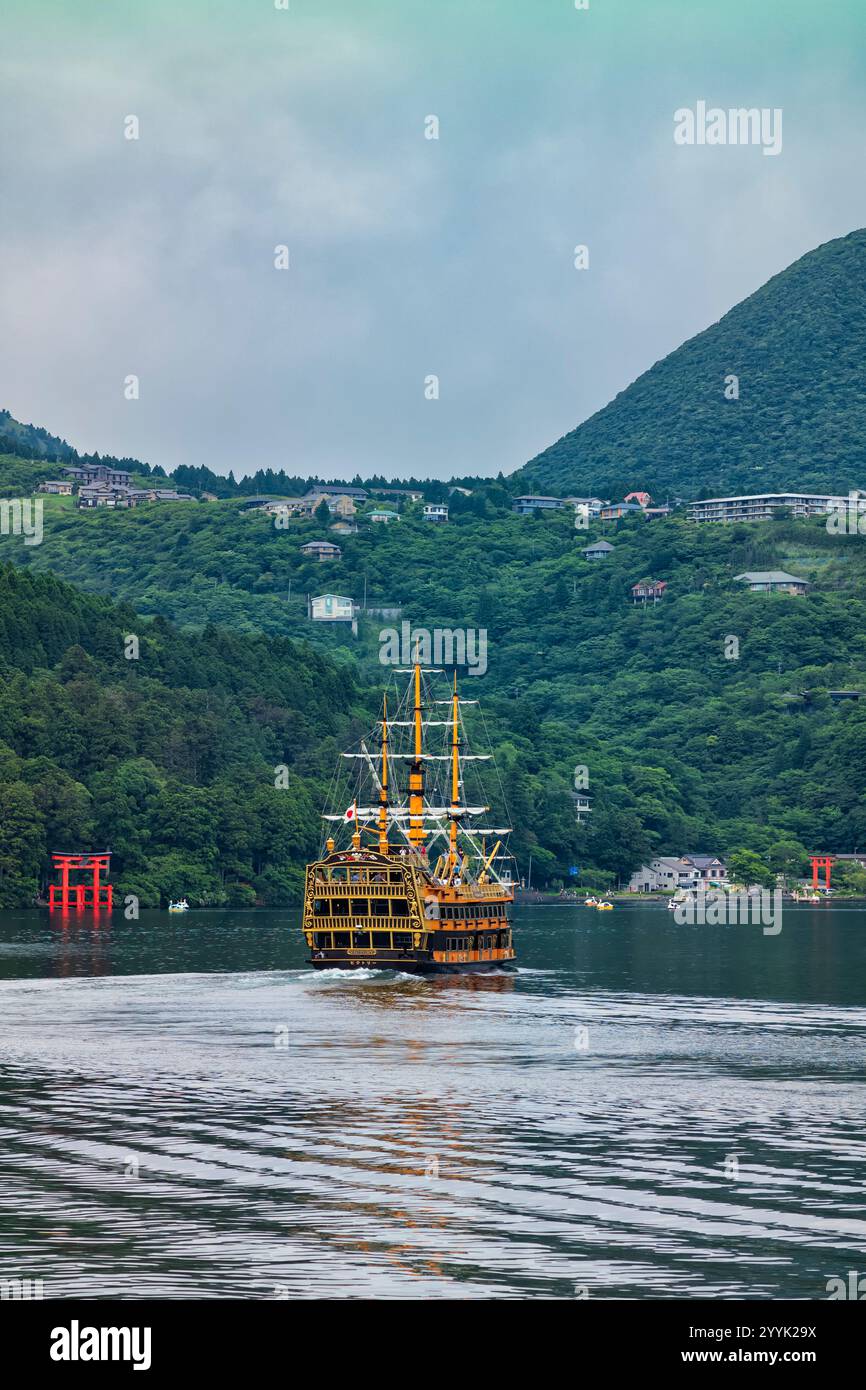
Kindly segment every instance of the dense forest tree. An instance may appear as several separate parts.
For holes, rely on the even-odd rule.
[[[488,669],[483,678],[463,677],[470,694],[481,693],[488,734],[499,758],[521,871],[532,853],[534,882],[567,882],[572,867],[621,879],[652,852],[752,850],[777,872],[800,873],[805,849],[850,852],[866,845],[866,548],[862,537],[830,535],[821,521],[698,527],[679,516],[649,522],[640,518],[580,530],[567,510],[536,520],[515,516],[496,481],[475,491],[476,507],[457,505],[447,526],[431,526],[412,505],[390,527],[359,520],[358,534],[341,537],[342,560],[320,564],[299,553],[304,540],[333,536],[323,516],[277,528],[265,514],[242,512],[233,501],[185,506],[160,504],[123,514],[47,511],[43,545],[26,547],[19,536],[0,538],[0,553],[35,570],[51,570],[88,589],[118,598],[149,617],[218,643],[239,639],[228,632],[304,641],[355,673],[364,702],[389,674],[379,662],[381,618],[362,612],[357,639],[346,625],[310,623],[306,614],[306,593],[339,592],[374,607],[397,604],[412,627],[487,629]],[[219,778],[221,768],[203,711],[194,711],[181,737],[159,739],[159,762],[193,784]],[[808,597],[750,593],[733,576],[757,567],[788,569],[812,581]],[[668,580],[664,602],[647,608],[631,603],[630,586],[645,575]],[[587,766],[592,812],[578,824],[571,796],[576,765]],[[601,534],[615,546],[608,560],[589,561],[582,550]],[[100,758],[110,755],[106,734],[93,730]],[[836,700],[828,691],[861,691],[864,699]],[[726,656],[731,635],[737,638],[737,659]],[[240,664],[259,648],[241,647]],[[75,665],[72,643],[61,660]],[[150,744],[135,751],[155,761]],[[287,714],[279,737],[292,734]]]
[[[3,564],[0,568],[0,906],[33,902],[47,874],[52,849],[111,848],[113,880],[121,894],[134,893],[146,907],[183,892],[195,903],[285,903],[297,897],[304,862],[320,844],[319,816],[340,744],[369,721],[350,668],[288,639],[242,636],[207,626],[200,634],[181,634],[161,617],[146,623],[131,610],[80,593],[50,576],[32,575]],[[137,654],[130,660],[130,635],[137,637]]]

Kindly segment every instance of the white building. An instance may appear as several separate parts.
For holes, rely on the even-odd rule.
[[[597,518],[600,514],[603,507],[610,502],[605,500],[594,497],[585,497],[569,496],[561,500],[566,504],[573,506],[576,511],[581,511],[591,518]]]
[[[724,863],[720,858],[710,855],[688,855],[684,856],[660,856],[653,859],[633,874],[628,885],[629,892],[649,892],[687,890],[695,890],[702,886],[706,888],[727,881],[727,871]]]
[[[308,616],[315,621],[346,622],[354,622],[357,610],[353,598],[331,594],[325,594],[320,596],[308,597]]]
[[[449,518],[449,509],[447,505],[443,504],[427,504],[423,510],[423,520],[438,523],[447,522]]]
[[[760,494],[713,498],[690,502],[687,513],[690,519],[696,522],[729,523],[747,521],[759,521],[771,519],[778,510],[789,510],[792,516],[799,518],[825,514],[847,505],[848,498],[824,494],[779,493],[775,494]]]

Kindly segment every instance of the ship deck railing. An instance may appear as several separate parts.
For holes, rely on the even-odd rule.
[[[313,886],[318,897],[406,897],[406,884],[375,881],[364,878],[332,881],[314,876]],[[433,887],[450,895],[448,901],[458,902],[475,900],[492,901],[510,901],[513,889],[504,885],[494,884],[462,884],[456,887],[442,883],[434,882]]]
[[[401,883],[373,882],[361,879],[347,881],[331,881],[315,878],[313,884],[317,896],[349,898],[356,897],[406,897],[406,885]]]
[[[503,929],[510,924],[504,916],[500,918],[458,919],[447,920],[425,917],[420,926],[411,917],[344,915],[338,917],[321,914],[316,914],[306,918],[303,930],[319,932],[344,932],[367,933],[371,931],[400,932],[422,931],[453,935],[465,931],[484,933]]]
[[[455,893],[458,902],[465,898],[472,899],[477,899],[510,901],[513,890],[510,886],[498,884],[462,884],[458,887],[448,890]]]

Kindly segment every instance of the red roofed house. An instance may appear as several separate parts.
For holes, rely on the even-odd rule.
[[[658,602],[663,598],[667,585],[667,581],[654,581],[650,579],[645,579],[632,586],[631,590],[633,602],[638,603]]]
[[[645,508],[651,505],[652,501],[651,495],[644,491],[633,491],[626,495],[625,502],[636,502],[641,508]]]

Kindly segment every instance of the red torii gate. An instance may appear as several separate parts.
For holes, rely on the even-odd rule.
[[[830,855],[812,855],[810,857],[812,868],[812,878],[813,890],[816,891],[822,886],[829,891],[831,884],[831,866],[834,861],[834,857]],[[823,886],[819,882],[819,870],[824,869],[825,880]]]
[[[74,908],[78,909],[106,907],[111,910],[113,889],[110,882],[101,883],[101,873],[104,868],[107,877],[110,867],[110,851],[86,854],[73,854],[54,852],[52,856],[55,872],[60,872],[61,884],[49,884],[49,910]],[[79,873],[89,870],[92,874],[92,881],[70,883],[70,873]]]

